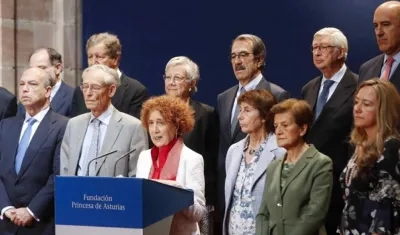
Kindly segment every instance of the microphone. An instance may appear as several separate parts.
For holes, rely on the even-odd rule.
[[[107,156],[116,152],[117,152],[117,150],[113,150],[115,151],[112,151],[97,157],[89,161],[88,165],[87,166],[86,172],[86,176],[89,176],[89,172],[90,164],[94,161]]]
[[[123,155],[117,159],[114,165],[114,175],[116,171],[117,164],[120,160],[128,156],[135,151],[137,150],[135,149],[133,149]]]

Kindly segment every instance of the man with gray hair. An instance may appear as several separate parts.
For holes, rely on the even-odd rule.
[[[237,103],[237,99],[242,92],[258,89],[265,89],[272,93],[279,102],[289,98],[289,93],[277,85],[270,82],[263,76],[262,71],[265,65],[266,48],[263,42],[258,36],[249,34],[243,34],[236,37],[233,41],[229,58],[232,65],[233,71],[239,83],[218,95],[217,100],[217,110],[219,118],[219,129],[220,133],[219,141],[218,166],[218,199],[220,214],[223,215],[224,211],[224,193],[225,171],[225,162],[227,151],[231,145],[241,140],[246,136],[240,129],[237,118],[239,110]],[[221,231],[216,234],[221,234]]]
[[[109,33],[101,33],[92,35],[87,41],[86,47],[88,67],[97,64],[103,64],[113,69],[118,73],[118,77],[120,80],[121,85],[117,89],[111,100],[114,107],[118,110],[124,113],[129,114],[140,119],[140,115],[142,104],[148,98],[147,89],[144,85],[137,80],[129,77],[125,73],[121,72],[119,68],[122,51],[122,46],[117,36]],[[79,87],[77,87],[74,92],[72,103],[72,117],[85,113],[89,111],[86,106],[84,100],[84,95]]]
[[[302,89],[302,98],[307,101],[313,110],[314,114],[314,122],[307,134],[307,143],[312,144],[321,152],[331,158],[333,162],[333,170],[334,180],[332,193],[331,204],[326,220],[326,228],[329,235],[336,234],[336,230],[338,225],[343,207],[343,201],[341,197],[341,190],[339,182],[340,175],[346,165],[349,158],[350,147],[348,143],[348,138],[351,131],[353,120],[352,112],[353,108],[353,98],[357,85],[358,75],[353,73],[345,64],[348,51],[348,45],[346,37],[339,29],[333,28],[323,28],[314,34],[311,50],[315,67],[320,71],[322,75],[320,75],[308,82]]]
[[[0,124],[0,208],[1,212],[0,219],[0,234],[46,234],[55,235],[54,200],[54,176],[59,175],[60,147],[68,120],[69,119],[49,109],[52,86],[51,76],[41,68],[33,67],[23,73],[19,82],[19,100],[27,111],[22,115],[5,119]]]
[[[136,172],[136,165],[140,152],[148,148],[148,139],[146,131],[141,124],[140,120],[127,114],[120,112],[111,104],[111,100],[119,86],[120,82],[117,71],[105,65],[97,64],[85,69],[82,76],[84,81],[80,87],[83,93],[86,106],[90,113],[85,113],[71,119],[68,123],[65,135],[62,143],[60,156],[61,160],[60,174],[71,176],[75,175],[82,176],[135,176]],[[118,159],[126,154],[125,158]],[[135,150],[132,153],[128,154],[131,150]]]

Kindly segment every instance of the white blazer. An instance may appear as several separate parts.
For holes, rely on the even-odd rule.
[[[174,223],[171,227],[171,235],[195,235],[200,234],[199,228],[197,223],[202,219],[206,211],[205,195],[204,165],[203,157],[199,154],[190,149],[184,145],[183,146],[180,158],[176,180],[183,188],[194,190],[194,205],[174,215]],[[140,152],[138,160],[136,178],[144,178],[148,179],[152,165],[151,149]]]

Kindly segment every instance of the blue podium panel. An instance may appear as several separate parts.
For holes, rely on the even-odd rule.
[[[193,205],[193,192],[188,190],[181,189],[159,183],[151,180],[132,178],[89,177],[69,177],[57,176],[55,182],[55,203],[56,225],[84,226],[88,227],[129,228],[142,229],[170,216],[183,209]]]

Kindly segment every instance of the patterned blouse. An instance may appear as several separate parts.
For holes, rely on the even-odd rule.
[[[286,180],[290,174],[290,173],[292,169],[295,165],[295,163],[284,163],[282,168],[281,179],[281,189],[285,184]]]
[[[342,216],[341,224],[339,229],[343,235],[368,235],[372,233],[383,235],[400,235],[400,157],[399,159],[400,140],[392,138],[386,141],[383,153],[375,164],[369,168],[358,169],[355,163],[355,156],[352,157],[340,177],[341,186],[344,190],[344,195],[345,205]]]
[[[255,152],[253,157],[250,163],[246,164],[245,159],[245,152],[247,151],[249,143],[249,137],[246,142],[245,147],[243,151],[241,164],[239,170],[236,181],[233,193],[231,211],[230,209],[228,235],[255,235],[255,216],[257,212],[254,213],[252,205],[253,200],[251,193],[251,188],[255,171],[257,167],[257,163],[262,152],[264,150],[268,140],[268,138],[260,145],[259,149]]]

